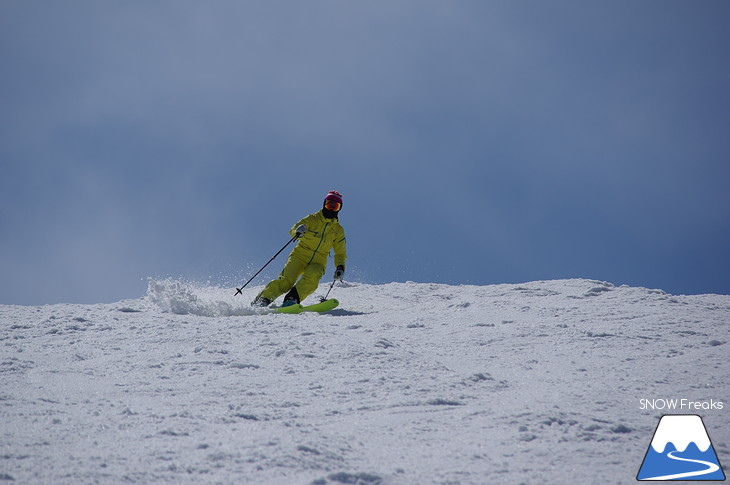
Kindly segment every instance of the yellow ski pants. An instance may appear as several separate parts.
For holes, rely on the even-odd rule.
[[[281,295],[287,292],[296,285],[297,292],[301,301],[316,291],[320,280],[325,272],[325,268],[321,265],[317,263],[311,263],[295,250],[290,255],[285,265],[278,278],[270,282],[259,295],[264,298],[273,301]]]

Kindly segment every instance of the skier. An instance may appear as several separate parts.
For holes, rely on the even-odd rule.
[[[268,283],[262,292],[253,300],[252,305],[263,307],[270,305],[281,294],[287,293],[282,306],[298,304],[317,289],[320,279],[324,276],[330,250],[334,248],[335,280],[342,280],[345,271],[346,251],[346,240],[343,227],[339,224],[338,215],[342,205],[342,194],[333,190],[328,193],[324,200],[322,210],[309,215],[297,222],[290,231],[290,235],[298,240],[278,278]]]

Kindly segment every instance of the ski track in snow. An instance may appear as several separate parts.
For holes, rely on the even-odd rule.
[[[728,401],[730,370],[727,353],[730,295],[673,296],[660,291],[587,280],[557,280],[510,285],[470,286],[406,283],[379,285],[348,283],[335,286],[332,294],[342,306],[329,314],[257,315],[246,306],[261,288],[250,288],[234,299],[232,289],[198,287],[174,281],[151,281],[148,296],[139,299],[99,305],[0,306],[0,480],[22,484],[141,483],[200,484],[538,484],[633,483],[661,411],[639,410],[639,399],[669,397]],[[702,413],[719,456],[729,453],[730,424],[721,410]]]

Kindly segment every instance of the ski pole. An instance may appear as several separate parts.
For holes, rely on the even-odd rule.
[[[269,264],[292,242],[298,238],[301,235],[298,233],[287,242],[274,256],[245,283],[242,287],[238,288],[234,296],[239,295],[237,294],[242,294],[242,290]]]
[[[337,280],[333,280],[332,284],[331,284],[327,293],[325,296],[326,297],[320,297],[320,302],[324,302],[327,301],[327,298],[331,291],[334,285]]]

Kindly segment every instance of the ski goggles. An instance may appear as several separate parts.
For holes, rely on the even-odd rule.
[[[332,200],[328,199],[324,201],[324,208],[337,212],[341,209],[342,203]]]

